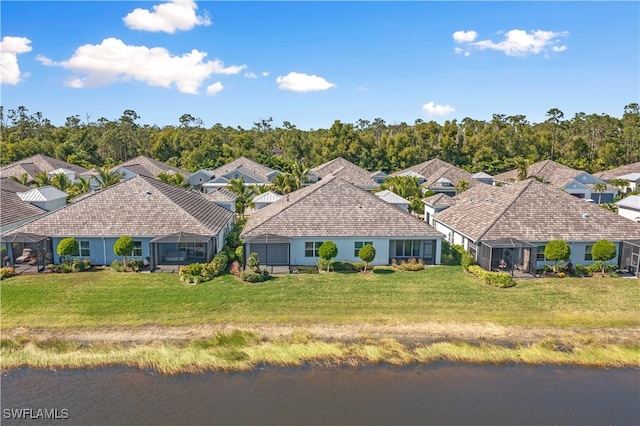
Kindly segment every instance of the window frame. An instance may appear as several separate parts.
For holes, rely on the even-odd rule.
[[[74,255],[78,256],[83,257],[90,257],[90,241],[88,240],[79,240],[78,243],[78,252]],[[83,244],[86,244],[86,247],[83,247]]]
[[[369,241],[358,241],[354,242],[354,256],[355,258],[359,258],[359,253],[360,249],[366,245],[370,245],[373,246],[373,242]],[[359,244],[359,248],[358,246]]]
[[[142,241],[138,240],[134,240],[133,243],[134,246],[133,247],[132,251],[131,256],[137,256],[142,257],[143,253],[142,246]],[[136,254],[136,252],[139,248],[139,254]]]
[[[593,261],[592,249],[594,244],[593,243],[591,244],[587,244],[585,248],[584,260],[587,261]]]
[[[544,249],[546,248],[546,244],[542,245],[537,245],[536,261],[545,261],[547,260],[545,255],[544,254]],[[543,248],[542,249],[542,250],[539,249]]]
[[[321,241],[305,241],[305,257],[310,258],[319,258],[319,250],[320,246],[325,242]]]

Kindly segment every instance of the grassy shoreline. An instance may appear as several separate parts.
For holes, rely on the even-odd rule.
[[[640,287],[637,280],[607,278],[599,279],[542,279],[519,281],[517,286],[506,290],[490,287],[456,267],[431,267],[417,273],[383,269],[371,274],[329,274],[280,276],[260,285],[246,285],[228,275],[194,286],[183,285],[175,274],[130,274],[108,271],[73,274],[51,274],[15,277],[1,282],[0,291],[2,342],[0,368],[7,370],[24,367],[43,368],[88,368],[117,365],[156,370],[166,374],[215,370],[249,370],[260,364],[295,366],[304,364],[355,365],[382,363],[404,365],[437,361],[577,365],[607,368],[626,367],[640,368],[640,343],[637,336],[640,325]]]

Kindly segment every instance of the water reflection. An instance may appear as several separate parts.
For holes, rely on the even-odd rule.
[[[640,370],[632,369],[605,370],[561,367],[486,366],[440,363],[402,368],[381,366],[361,368],[327,368],[309,367],[296,369],[268,367],[249,373],[209,373],[197,375],[162,376],[152,372],[121,368],[51,372],[36,370],[11,371],[2,377],[2,424],[34,424],[34,419],[27,422],[7,418],[6,409],[68,409],[69,420],[60,420],[60,424],[172,424],[274,424],[413,424],[570,425],[603,424],[640,425]]]

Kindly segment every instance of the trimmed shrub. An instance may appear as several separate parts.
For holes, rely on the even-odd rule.
[[[73,237],[69,237],[61,240],[56,249],[57,253],[61,256],[71,256],[79,254],[79,244],[77,240]]]
[[[580,277],[587,276],[591,276],[591,274],[584,265],[580,264],[576,264],[578,265],[575,265],[575,275]]]
[[[617,272],[617,265],[613,264],[608,264],[602,261],[596,261],[590,265],[585,268],[587,272],[592,274],[598,272],[611,274]]]
[[[74,258],[71,264],[71,270],[74,272],[82,272],[89,269],[91,265],[90,259],[86,259]]]
[[[125,268],[127,265],[127,259],[126,257],[131,255],[133,251],[134,247],[134,243],[131,237],[126,235],[122,236],[114,243],[113,250],[116,255],[124,257],[124,262]]]
[[[130,259],[128,262],[129,267],[135,272],[139,272],[144,266],[144,262],[143,259]]]
[[[244,247],[243,245],[239,245],[235,250],[235,260],[236,260],[240,263],[244,262],[243,261],[243,251]]]
[[[605,262],[612,259],[616,256],[617,252],[615,244],[607,240],[598,240],[592,247],[592,256],[594,260],[599,261]],[[603,265],[601,272],[605,274],[605,268]]]
[[[364,262],[365,262],[365,266],[364,270],[366,273],[366,270],[370,262],[374,260],[376,254],[376,250],[375,249],[372,245],[368,244],[366,244],[359,250],[358,254],[360,259]]]
[[[570,248],[566,241],[562,240],[552,240],[545,246],[544,253],[546,259],[550,260],[555,262],[553,270],[556,271],[558,261],[566,261],[570,258],[571,252]]]
[[[252,270],[255,272],[259,272],[261,263],[257,253],[253,252],[251,252],[247,260],[247,266]]]
[[[472,265],[476,265],[476,262],[473,256],[469,253],[465,251],[461,255],[461,259],[460,263],[463,268],[465,271],[469,271],[469,267]]]
[[[487,271],[477,265],[469,265],[469,272],[481,279],[484,283],[495,287],[502,288],[507,288],[512,287],[516,285],[516,283],[508,272],[493,272]]]
[[[392,266],[395,268],[406,271],[419,271],[424,269],[424,265],[421,259],[410,258],[409,260],[397,262],[394,258],[392,261]]]
[[[270,276],[267,270],[264,270],[260,272],[256,272],[251,270],[240,273],[241,280],[247,282],[252,283],[263,282],[269,280]]]
[[[467,253],[463,246],[458,244],[454,244],[452,245],[451,246],[451,253],[453,257],[455,266],[456,265],[460,265],[461,264],[462,254]]]
[[[338,255],[338,249],[335,243],[329,240],[324,242],[319,248],[318,251],[320,258],[326,260],[330,262],[333,259]],[[330,270],[327,268],[327,272]]]
[[[122,272],[126,271],[126,269],[123,262],[119,260],[114,260],[111,265],[111,268],[115,270],[117,272]]]
[[[329,271],[330,267],[332,266],[330,261],[328,260],[322,259],[318,259],[317,265],[319,270],[324,271]]]

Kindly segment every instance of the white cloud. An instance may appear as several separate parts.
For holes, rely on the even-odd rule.
[[[365,87],[361,86],[357,86],[355,89],[355,90],[360,91],[368,91],[369,89]]]
[[[422,108],[427,116],[445,116],[455,112],[455,108],[449,105],[437,105],[433,101],[423,105]]]
[[[21,80],[21,72],[18,64],[17,55],[31,51],[32,47],[28,45],[32,42],[28,38],[20,37],[5,36],[0,43],[0,84],[17,85]]]
[[[458,47],[457,46],[454,50],[455,54],[467,56],[471,55],[470,54],[470,52]]]
[[[257,77],[257,75],[255,73],[251,72],[246,72],[244,75],[244,77],[249,78],[256,79]]]
[[[128,27],[135,30],[140,30],[154,32],[164,32],[173,34],[178,30],[189,30],[198,25],[210,25],[211,21],[207,15],[201,16],[196,15],[197,6],[195,2],[191,0],[172,0],[172,1],[152,6],[153,12],[147,9],[137,8],[122,19]]]
[[[456,31],[453,36],[457,43],[464,43],[465,47],[483,50],[489,49],[500,51],[509,56],[514,56],[525,57],[531,54],[535,54],[546,53],[550,51],[557,52],[561,52],[567,50],[567,46],[558,46],[559,40],[569,35],[568,31],[556,32],[539,30],[528,33],[523,30],[515,29],[504,33],[503,40],[496,42],[489,40],[474,41],[475,37],[471,40],[467,40]],[[459,54],[468,53],[468,50],[456,48],[455,53]]]
[[[279,85],[279,88],[283,90],[289,90],[297,92],[303,92],[325,90],[336,86],[336,85],[327,81],[323,78],[315,75],[310,75],[302,73],[292,72],[285,76],[279,76],[276,80]]]
[[[472,42],[477,38],[477,32],[473,31],[457,31],[453,33],[453,38],[457,43],[461,43]]]
[[[268,71],[264,71],[263,73],[262,71],[262,76],[265,77],[266,77],[270,74],[269,73]]]
[[[212,96],[219,92],[223,90],[223,86],[221,82],[217,82],[213,84],[208,86],[206,90],[207,95]]]
[[[66,84],[71,87],[78,88],[102,86],[121,81],[135,80],[144,82],[152,86],[159,86],[167,88],[174,84],[180,92],[195,94],[205,79],[214,74],[222,74],[229,75],[236,74],[245,69],[247,65],[225,67],[219,59],[211,61],[203,61],[208,53],[194,50],[181,56],[172,56],[167,49],[159,47],[149,48],[145,46],[132,46],[124,44],[120,39],[110,38],[105,40],[99,45],[84,45],[77,48],[74,54],[69,60],[61,62],[54,62],[43,56],[36,57],[42,64],[60,66],[85,77],[77,77],[67,80]]]

